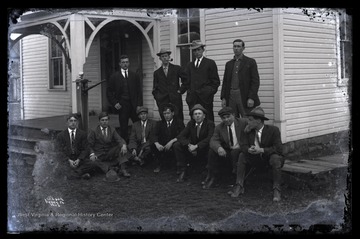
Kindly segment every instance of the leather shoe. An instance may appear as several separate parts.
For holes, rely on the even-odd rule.
[[[185,180],[185,171],[182,171],[179,175],[179,176],[176,182],[179,183],[186,181]]]
[[[91,178],[90,174],[88,173],[86,173],[82,175],[81,178],[87,180]]]
[[[152,171],[155,173],[159,173],[161,169],[159,168],[161,167],[157,167]]]
[[[215,177],[210,177],[210,178],[206,184],[204,186],[203,184],[203,189],[207,189],[211,188],[215,180]]]
[[[232,193],[229,195],[234,198],[239,196],[239,195],[244,193],[244,188],[238,184],[237,184],[234,189]]]
[[[281,194],[280,190],[275,188],[274,190],[273,199],[274,202],[279,202],[281,199]]]
[[[208,183],[210,179],[210,174],[208,174],[204,181],[201,182],[202,185],[204,185]]]
[[[124,177],[130,177],[131,175],[124,169],[123,170],[122,168],[121,173]]]

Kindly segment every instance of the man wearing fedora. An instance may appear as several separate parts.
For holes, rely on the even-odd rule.
[[[68,179],[74,179],[78,178],[89,179],[91,175],[89,174],[94,171],[96,167],[88,158],[89,152],[88,142],[87,137],[87,133],[78,128],[79,114],[70,114],[67,118],[67,123],[68,127],[57,135],[55,144],[56,146],[56,150],[59,154],[59,156],[63,159],[61,162],[66,164],[69,169],[68,171],[64,173]]]
[[[153,77],[153,88],[152,93],[159,109],[159,114],[163,120],[163,115],[160,108],[163,104],[171,103],[176,106],[175,117],[176,117],[184,121],[183,110],[182,94],[184,94],[186,90],[184,83],[186,80],[186,73],[179,65],[175,65],[170,63],[170,59],[171,51],[165,49],[161,49],[157,55],[162,62],[162,66],[154,72]],[[179,85],[181,81],[181,86]]]
[[[210,147],[207,167],[208,173],[206,179],[202,182],[204,190],[210,188],[213,184],[220,171],[219,169],[227,165],[225,164],[230,162],[232,169],[232,173],[236,175],[237,163],[241,151],[240,146],[240,141],[245,135],[244,130],[247,124],[247,120],[244,118],[236,118],[234,110],[230,107],[224,107],[217,113],[221,118],[222,122],[215,127],[214,133],[210,140]]]
[[[95,129],[90,131],[88,138],[89,145],[90,149],[90,160],[97,164],[100,169],[105,173],[111,170],[117,170],[120,166],[120,173],[126,177],[130,177],[130,175],[126,169],[126,163],[129,157],[125,140],[118,134],[114,127],[109,125],[109,114],[106,112],[101,112],[99,115],[99,125]]]
[[[205,45],[199,40],[192,41],[191,48],[195,57],[193,61],[188,63],[186,70],[188,78],[186,84],[187,93],[186,97],[186,101],[189,107],[189,111],[197,104],[202,105],[207,111],[207,118],[214,122],[213,103],[214,97],[220,85],[220,81],[218,73],[218,69],[216,64],[214,60],[204,57],[203,54],[205,49]]]
[[[151,155],[150,140],[149,142],[150,133],[154,130],[156,125],[156,121],[148,118],[148,108],[142,106],[137,109],[137,114],[140,120],[134,123],[132,126],[128,147],[132,155],[129,159],[139,162],[141,167],[145,162],[145,158],[146,159]]]
[[[138,118],[136,114],[136,110],[138,107],[143,105],[142,92],[140,81],[140,77],[135,73],[129,70],[130,61],[127,55],[121,55],[120,58],[120,70],[114,73],[110,78],[107,87],[107,98],[110,104],[115,108],[119,115],[120,135],[127,143],[129,137],[128,130],[128,122],[131,117],[132,123],[136,122]]]
[[[245,117],[245,114],[251,111],[252,109],[260,104],[258,93],[260,82],[260,80],[256,61],[252,58],[248,57],[243,54],[245,47],[245,43],[240,39],[235,39],[233,43],[234,58],[226,63],[225,68],[221,92],[222,107],[229,106],[234,109],[236,117]]]
[[[161,169],[162,164],[167,160],[172,160],[175,155],[173,149],[173,144],[177,141],[177,137],[180,132],[185,128],[184,123],[179,119],[174,118],[175,110],[175,106],[170,103],[161,106],[161,110],[164,117],[164,119],[162,119],[156,123],[156,128],[152,132],[150,136],[150,140],[152,152],[154,156],[156,166],[153,173],[159,173]]]
[[[185,178],[187,164],[194,165],[205,166],[207,159],[209,148],[209,142],[214,132],[214,122],[206,118],[207,111],[204,107],[199,104],[197,104],[191,109],[190,114],[192,115],[192,119],[188,122],[186,126],[177,137],[178,141],[174,145],[174,149],[176,157],[177,163],[177,169],[179,176],[176,182],[183,182]]]
[[[244,183],[246,167],[248,165],[257,166],[255,165],[263,164],[270,165],[272,171],[273,185],[273,201],[277,202],[281,200],[281,169],[283,166],[285,160],[282,154],[282,144],[280,132],[278,127],[264,124],[264,121],[269,119],[265,115],[264,111],[261,107],[257,107],[247,114],[249,128],[251,129],[249,133],[245,134],[245,137],[242,137],[240,145],[242,153],[240,154],[237,167],[237,171],[236,184],[233,191],[230,195],[233,197],[238,197],[239,195],[244,193]]]

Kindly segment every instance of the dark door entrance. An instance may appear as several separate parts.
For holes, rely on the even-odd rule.
[[[110,23],[102,29],[100,35],[101,57],[101,75],[102,79],[109,80],[112,73],[119,70],[119,60],[121,55],[128,55],[130,63],[129,69],[139,74],[142,86],[142,34],[135,25],[123,20],[115,21]],[[107,82],[102,84],[102,110],[107,111],[111,113],[115,113],[115,108],[109,104],[106,95]]]

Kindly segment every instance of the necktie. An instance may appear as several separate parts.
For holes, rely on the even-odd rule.
[[[125,70],[125,79],[129,78],[128,77],[127,70]]]
[[[164,67],[164,72],[167,77],[168,72],[168,68],[166,67]]]
[[[142,140],[145,144],[146,141],[145,132],[145,124],[146,123],[142,122]]]
[[[229,130],[230,145],[231,146],[235,145],[234,144],[233,139],[232,130],[230,126],[228,126]]]
[[[197,134],[197,138],[199,138],[200,130],[201,129],[200,124],[196,124]]]
[[[199,66],[200,59],[197,59],[196,68],[200,67]]]
[[[75,136],[74,131],[76,130],[72,130],[71,135],[71,145],[72,153],[76,152],[75,151]]]
[[[105,136],[105,139],[107,135],[106,132],[106,128],[102,128],[104,138]]]
[[[260,131],[256,131],[256,139],[258,142],[260,147],[260,141],[261,143],[260,137],[261,139],[261,135]]]

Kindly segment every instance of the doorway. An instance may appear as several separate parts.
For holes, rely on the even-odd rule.
[[[142,49],[142,34],[137,27],[129,22],[122,20],[114,21],[105,26],[100,33],[100,43],[101,65],[101,75],[102,79],[109,80],[113,73],[120,70],[119,65],[120,55],[128,55],[130,63],[129,70],[138,74],[140,77],[141,90],[142,88],[143,82]],[[102,83],[102,110],[111,113],[116,113],[114,107],[109,104],[106,94],[107,82]]]

